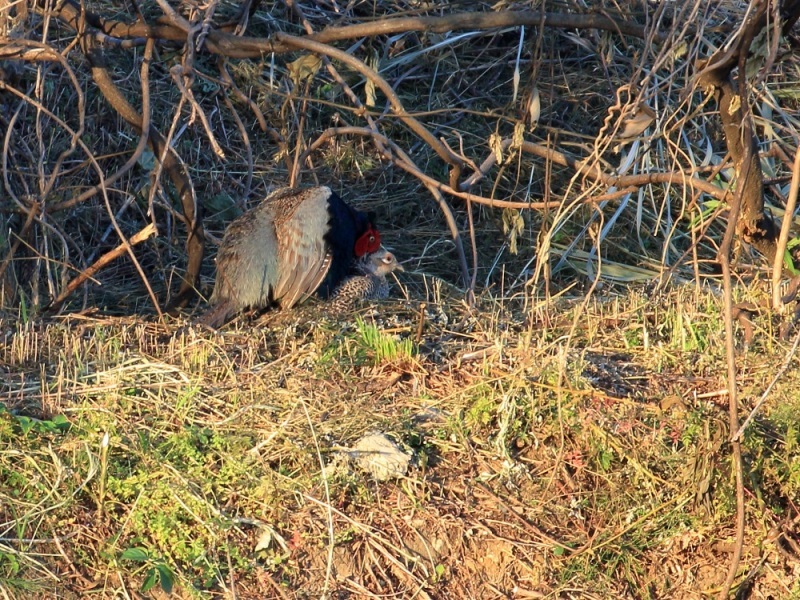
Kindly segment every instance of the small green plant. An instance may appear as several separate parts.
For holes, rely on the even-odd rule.
[[[435,567],[431,579],[433,583],[437,583],[441,581],[444,577],[446,573],[446,569],[444,565],[439,562]]]
[[[792,251],[800,245],[800,238],[793,238],[788,241],[784,254],[783,261],[785,267],[792,276],[796,276],[800,272],[795,265],[792,256]]]
[[[464,420],[468,428],[473,431],[477,431],[491,424],[495,419],[498,406],[497,401],[493,398],[492,391],[487,385],[480,385],[477,389],[474,399],[466,412]]]
[[[20,320],[22,324],[27,324],[29,321],[29,315],[25,298],[25,294],[20,294],[19,298],[20,298],[19,308],[20,310]]]
[[[141,589],[142,593],[146,593],[150,590],[158,583],[163,591],[168,594],[172,593],[175,577],[173,571],[162,559],[156,559],[151,556],[146,549],[138,547],[127,548],[120,556],[120,559],[141,563],[143,563],[145,577]]]
[[[702,210],[699,215],[695,213],[690,220],[689,224],[690,228],[694,228],[708,221],[718,209],[722,206],[722,202],[718,200],[706,199],[702,204]],[[721,183],[721,177],[716,177],[717,181]]]
[[[675,305],[662,313],[662,323],[657,329],[663,340],[671,347],[684,352],[705,352],[713,346],[714,334],[716,327],[715,317],[710,314],[698,313],[693,309],[681,303]]]
[[[41,434],[65,432],[71,425],[64,415],[56,415],[48,420],[42,420],[23,415],[13,416],[17,426],[23,435],[31,433]]]
[[[596,459],[599,465],[603,471],[609,471],[611,468],[614,455],[613,451],[611,449],[603,448],[598,451],[596,455]]]
[[[21,567],[19,561],[14,553],[0,551],[0,580],[6,580],[15,577],[19,572]]]
[[[413,357],[414,349],[412,340],[407,338],[400,340],[383,332],[374,324],[369,324],[360,318],[356,319],[359,346],[374,357],[375,363],[379,364],[383,362],[395,360],[402,357],[410,358]]]

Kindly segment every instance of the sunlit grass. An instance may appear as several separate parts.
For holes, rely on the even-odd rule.
[[[6,408],[0,412],[0,516],[4,530],[0,547],[0,585],[18,594],[46,592],[63,573],[48,556],[56,537],[79,573],[145,592],[157,588],[204,599],[234,585],[275,593],[265,576],[286,590],[312,585],[301,576],[309,561],[325,565],[333,526],[334,556],[342,569],[343,552],[363,566],[386,566],[362,544],[398,553],[395,528],[413,513],[436,535],[461,535],[486,519],[494,520],[504,539],[527,539],[548,569],[542,580],[551,589],[579,588],[603,595],[624,587],[651,585],[655,598],[696,588],[688,581],[659,582],[652,576],[666,553],[685,570],[699,559],[685,550],[691,531],[701,531],[704,540],[726,536],[735,506],[727,452],[724,388],[723,329],[715,296],[678,289],[646,304],[638,291],[606,302],[563,302],[562,319],[540,337],[535,323],[513,322],[496,303],[471,316],[461,334],[431,329],[415,343],[412,325],[388,326],[372,316],[339,325],[307,315],[276,327],[230,327],[219,334],[130,322],[3,323],[12,332],[4,352]],[[745,438],[750,504],[749,539],[759,540],[790,514],[800,488],[800,437],[796,423],[796,376],[789,372]],[[355,470],[322,477],[322,467],[359,437],[378,430],[389,433],[418,455],[406,481],[377,485]],[[411,577],[432,591],[449,589],[463,566],[486,549],[485,542],[450,555],[420,555],[424,569],[402,559]],[[744,403],[761,388],[786,347],[760,328],[757,353],[740,348]],[[445,527],[434,515],[463,501],[463,480],[479,483],[477,514],[463,504],[463,516]],[[329,496],[334,510],[332,524],[321,507]],[[507,515],[509,505],[534,529]],[[706,551],[703,561],[727,560]],[[440,306],[456,317],[458,305]]]

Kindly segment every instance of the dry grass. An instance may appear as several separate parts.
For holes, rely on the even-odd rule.
[[[30,323],[2,321],[5,409],[0,415],[1,573],[3,589],[13,597],[133,596],[162,572],[179,597],[369,597],[388,594],[425,597],[563,597],[700,598],[713,593],[722,581],[730,550],[733,503],[726,440],[722,329],[716,297],[688,288],[653,299],[642,291],[584,305],[562,299],[528,320],[516,318],[504,303],[486,298],[475,312],[443,297],[428,296],[420,337],[418,299],[365,309],[357,322],[330,322],[312,305],[295,314],[268,314],[254,327],[245,319],[217,334],[177,323],[162,325],[131,319],[76,318]],[[747,545],[743,567],[755,597],[796,597],[800,527],[795,500],[800,490],[797,376],[780,381],[764,414],[747,434],[749,488]],[[337,450],[374,431],[387,433],[415,457],[405,478],[379,483],[356,469],[326,471]],[[741,351],[743,398],[755,398],[787,350],[763,329],[750,349]]]

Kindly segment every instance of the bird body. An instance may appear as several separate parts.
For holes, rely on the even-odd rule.
[[[227,228],[217,255],[217,275],[211,301],[215,306],[202,320],[213,327],[221,324],[232,314],[248,307],[263,308],[274,302],[282,308],[290,308],[314,293],[326,298],[353,272],[356,260],[380,249],[380,236],[367,215],[350,207],[327,186],[299,190],[288,188],[276,190],[255,207],[234,220]]]
[[[334,313],[340,313],[352,310],[357,302],[362,300],[383,299],[387,298],[389,294],[389,285],[386,276],[395,271],[400,271],[404,270],[392,253],[382,248],[376,252],[365,256],[358,261],[357,268],[361,274],[346,279],[335,291],[328,305],[329,310]]]

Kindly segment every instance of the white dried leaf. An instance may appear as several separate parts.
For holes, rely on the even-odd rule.
[[[261,526],[261,533],[259,537],[255,548],[255,552],[268,549],[275,543],[285,552],[289,552],[288,544],[285,539],[270,526],[265,524]]]
[[[630,112],[623,118],[619,132],[617,136],[619,139],[628,140],[637,137],[646,131],[655,121],[656,113],[650,107],[645,104],[640,104],[635,111]]]
[[[367,79],[365,85],[365,95],[366,93],[365,101],[365,105],[369,107],[374,107],[376,102],[375,84],[371,79]]]

